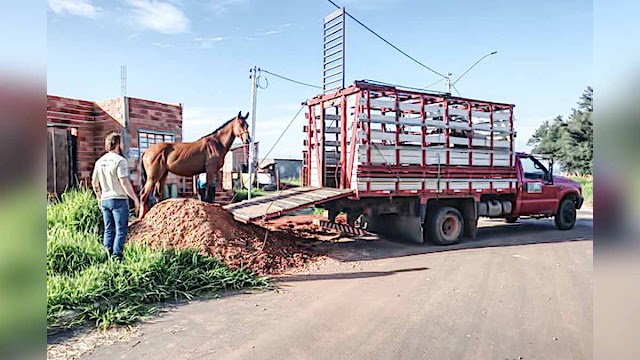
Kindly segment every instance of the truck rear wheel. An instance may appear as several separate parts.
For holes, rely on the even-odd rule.
[[[577,217],[577,213],[576,209],[575,204],[571,199],[565,199],[561,201],[561,202],[557,212],[555,216],[555,221],[556,227],[560,230],[568,230],[574,227]]]
[[[432,216],[427,216],[427,227],[429,234],[429,239],[436,244],[441,245],[450,245],[458,243],[464,229],[464,223],[462,215],[456,208],[445,206],[436,209]]]

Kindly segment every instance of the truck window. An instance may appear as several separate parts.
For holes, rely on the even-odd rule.
[[[524,158],[520,158],[524,174],[524,177],[528,179],[541,180],[545,179],[545,175],[546,169],[542,168],[535,162],[529,157]]]

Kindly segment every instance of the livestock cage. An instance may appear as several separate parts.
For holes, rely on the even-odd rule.
[[[487,194],[515,193],[517,184],[514,145],[514,105],[457,97],[450,94],[411,89],[368,81],[356,81],[353,85],[332,93],[319,95],[307,101],[302,179],[305,186],[338,188],[355,190],[354,198],[390,196],[413,196],[454,195],[462,193]]]

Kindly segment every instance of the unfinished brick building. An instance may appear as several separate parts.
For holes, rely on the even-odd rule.
[[[104,138],[109,132],[116,131],[123,134],[124,150],[129,163],[132,182],[137,189],[140,183],[138,166],[140,154],[153,144],[161,142],[182,142],[182,105],[169,104],[129,97],[122,97],[109,100],[95,102],[91,101],[48,95],[47,100],[47,124],[49,132],[49,150],[48,191],[59,193],[72,183],[89,183],[95,161],[104,153]],[[169,174],[165,191],[165,197],[188,196],[193,194],[192,179]]]

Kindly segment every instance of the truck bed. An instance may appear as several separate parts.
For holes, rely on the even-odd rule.
[[[349,87],[330,94],[324,94],[307,101],[308,108],[303,171],[303,183],[309,186],[348,188],[356,191],[356,197],[377,196],[402,196],[435,193],[498,193],[515,192],[517,183],[515,164],[513,120],[514,105],[456,97],[446,94],[404,89],[393,86],[360,81]]]

